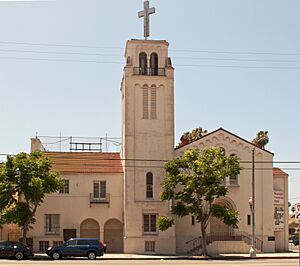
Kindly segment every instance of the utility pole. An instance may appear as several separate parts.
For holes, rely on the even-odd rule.
[[[250,257],[256,257],[255,242],[255,147],[256,149],[255,145],[252,150],[252,183],[252,194],[251,201],[249,200],[250,207],[252,216],[252,244],[251,248],[249,252]]]

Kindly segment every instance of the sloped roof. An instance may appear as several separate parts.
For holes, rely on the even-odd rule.
[[[45,156],[49,158],[52,162],[52,170],[57,171],[61,173],[123,173],[122,163],[121,162],[120,153],[104,152],[44,152]]]
[[[276,176],[288,176],[288,174],[281,169],[277,167],[274,167],[273,170],[273,175]]]
[[[185,145],[181,146],[177,148],[175,148],[175,150],[179,149],[187,145],[189,145],[194,142],[201,140],[202,140],[215,133],[219,131],[224,131],[224,132],[233,136],[241,140],[242,141],[243,141],[254,147],[256,147],[256,148],[271,154],[274,155],[273,153],[267,150],[263,149],[259,148],[261,147],[256,146],[252,143],[249,141],[244,139],[237,135],[236,135],[233,133],[229,131],[222,128],[218,128],[220,129],[217,129],[213,131],[206,134],[200,138]]]

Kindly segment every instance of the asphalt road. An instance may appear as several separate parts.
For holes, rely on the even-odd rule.
[[[39,265],[44,266],[64,266],[62,265],[70,266],[68,265],[81,266],[93,265],[110,266],[114,265],[121,266],[131,266],[135,265],[150,266],[154,265],[163,266],[191,266],[195,265],[206,266],[218,266],[222,265],[239,266],[290,266],[299,266],[299,259],[264,259],[242,260],[177,260],[103,260],[99,259],[92,261],[85,259],[66,259],[57,261],[49,260],[23,260],[25,261],[8,260],[2,259],[0,262],[0,266],[13,266],[22,265],[35,266]]]

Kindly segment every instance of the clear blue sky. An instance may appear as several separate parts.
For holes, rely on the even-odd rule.
[[[166,1],[151,0],[150,5],[156,7],[157,13],[151,17],[151,39],[168,39],[175,69],[175,107],[176,139],[178,140],[182,132],[201,126],[210,131],[222,127],[248,140],[252,140],[259,130],[268,130],[270,139],[267,149],[275,153],[274,161],[300,161],[299,125],[300,73],[300,0],[226,0],[206,0]],[[29,150],[29,139],[37,133],[43,135],[86,136],[121,136],[120,84],[122,73],[124,47],[127,39],[143,37],[143,25],[137,14],[143,7],[143,0],[128,0],[106,1],[102,0],[0,1],[0,153],[16,153]],[[300,201],[298,189],[300,182],[300,170],[286,170],[290,176],[290,197],[292,202]],[[283,168],[300,168],[300,164],[274,164]],[[19,43],[44,44],[69,44],[73,46],[40,46]]]

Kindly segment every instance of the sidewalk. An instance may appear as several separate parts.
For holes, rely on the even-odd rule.
[[[294,259],[299,258],[299,252],[287,252],[285,253],[259,253],[255,258],[251,258],[248,254],[222,254],[205,258],[207,257],[192,255],[188,256],[188,255],[150,255],[128,254],[118,254],[106,253],[103,257],[99,257],[99,259],[108,260],[229,260],[252,259]],[[39,260],[50,260],[52,259],[45,254],[39,253],[32,258]]]

